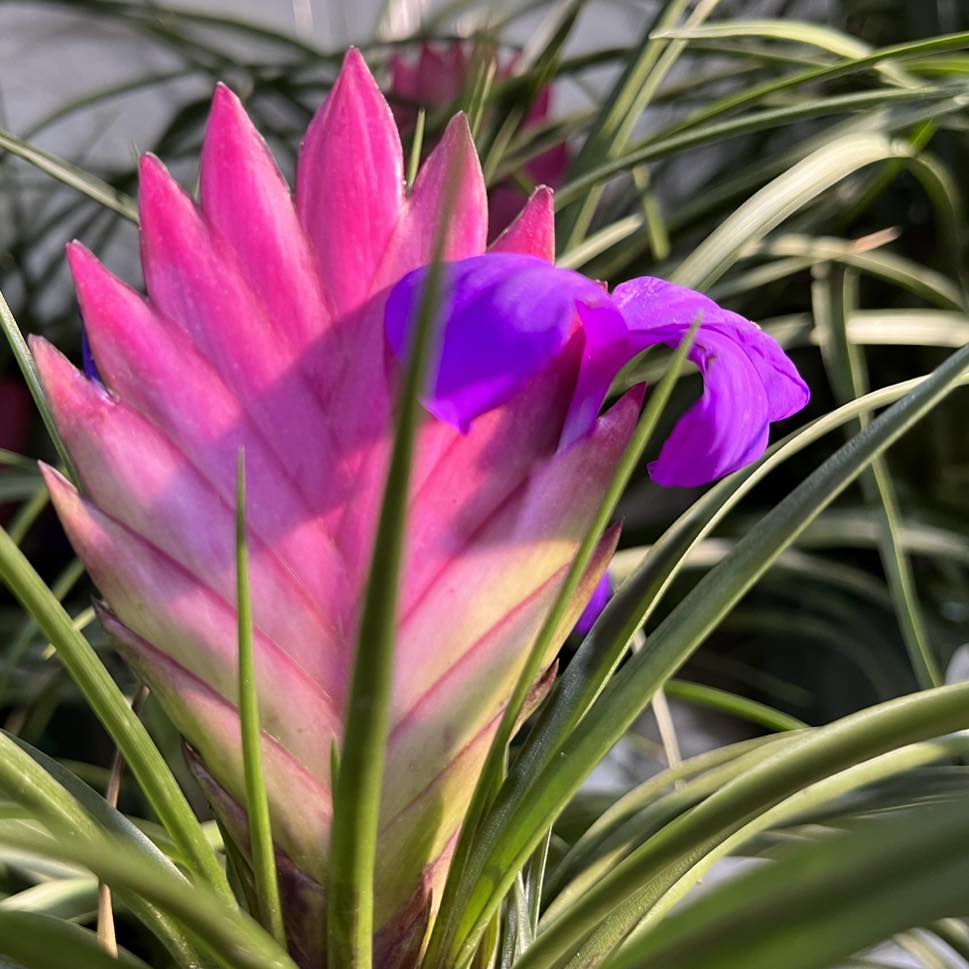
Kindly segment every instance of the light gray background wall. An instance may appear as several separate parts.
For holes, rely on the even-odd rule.
[[[0,103],[2,124],[17,134],[28,131],[33,123],[68,100],[121,81],[170,69],[178,64],[175,58],[117,24],[82,13],[72,13],[62,5],[3,1],[0,5]],[[436,5],[426,0],[403,0],[392,5],[397,14],[389,19],[382,15],[386,0],[186,0],[187,7],[245,18],[307,39],[325,50],[342,50],[347,44],[372,38],[380,25],[384,36],[405,36],[420,23],[422,12]],[[210,82],[199,79],[161,88],[132,95],[44,131],[37,142],[53,151],[76,157],[80,146],[91,162],[107,162],[131,151],[150,137],[166,112],[153,110],[160,98],[172,103],[187,85],[201,95]],[[657,6],[657,0],[589,0],[570,45],[572,54],[612,44],[627,44],[645,28]],[[724,0],[717,15],[739,10],[746,16],[770,15],[780,6],[780,0]],[[453,25],[458,32],[470,31],[484,10],[495,16],[524,4],[505,2],[478,5],[474,15],[459,17]],[[518,19],[508,36],[511,41],[527,43],[541,23],[544,12]],[[833,0],[802,0],[797,6],[798,15],[820,20]],[[240,53],[253,53],[252,45],[241,45]],[[157,3],[161,9],[176,4]]]

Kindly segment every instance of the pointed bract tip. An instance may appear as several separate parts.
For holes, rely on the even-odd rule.
[[[351,46],[346,53],[338,76],[333,88],[334,92],[340,85],[352,80],[358,83],[363,83],[378,89],[377,83],[365,59],[359,49]]]
[[[64,520],[64,516],[69,506],[75,503],[79,498],[79,494],[75,488],[61,472],[42,461],[38,461],[38,466],[59,516]]]
[[[536,256],[548,262],[555,262],[554,193],[548,186],[539,186],[533,192],[516,216],[490,245],[489,250],[496,252],[510,252]]]
[[[442,140],[449,136],[466,138],[473,146],[473,140],[469,118],[467,112],[460,110],[451,117],[442,136]]]
[[[146,201],[163,198],[171,194],[171,186],[173,181],[163,162],[154,153],[146,153],[140,157],[138,170],[139,178],[139,200],[140,208],[144,210]]]
[[[431,157],[436,156],[451,160],[448,164],[453,165],[457,164],[455,159],[469,163],[480,172],[480,163],[467,114],[463,111],[455,114],[449,121]],[[481,174],[481,186],[484,191],[483,173]],[[429,163],[425,163],[424,168],[429,167]]]
[[[220,168],[233,166],[240,151],[243,155],[255,145],[264,144],[240,98],[224,84],[220,84],[214,91],[206,127],[202,153],[201,171],[202,195],[206,194],[203,186],[211,179],[213,162]]]
[[[209,120],[209,125],[215,117],[224,115],[230,118],[245,113],[241,100],[225,83],[219,82],[214,89],[211,104]]]
[[[87,274],[95,268],[100,268],[100,263],[95,255],[82,243],[77,240],[73,240],[65,246],[66,256],[69,268],[76,283],[78,282],[78,278]]]
[[[46,347],[51,346],[47,340],[42,336],[38,334],[28,334],[27,339],[28,345],[33,355],[37,357],[37,354],[46,352]]]
[[[140,178],[144,179],[145,177],[154,178],[168,174],[166,167],[159,157],[152,152],[146,152],[140,156],[138,165]]]

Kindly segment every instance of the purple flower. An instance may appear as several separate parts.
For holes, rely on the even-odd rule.
[[[767,447],[770,424],[798,412],[809,400],[809,390],[779,345],[755,324],[693,291],[656,278],[643,277],[621,284],[612,295],[587,278],[526,255],[496,252],[463,260],[448,265],[436,372],[424,405],[439,419],[466,431],[477,417],[506,402],[560,357],[574,340],[581,341],[582,357],[560,443],[563,448],[586,436],[593,427],[613,381],[623,366],[646,348],[661,344],[676,348],[696,320],[700,325],[689,355],[704,377],[703,397],[681,417],[649,471],[655,481],[666,486],[697,487],[737,470],[757,459]],[[388,340],[397,354],[405,354],[427,268],[412,271],[392,291],[385,310]]]
[[[588,633],[612,597],[614,590],[613,582],[607,572],[603,576],[575,626],[575,632],[583,636]]]

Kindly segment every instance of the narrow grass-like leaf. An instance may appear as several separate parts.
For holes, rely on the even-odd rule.
[[[238,689],[247,813],[252,864],[261,922],[278,942],[285,948],[286,940],[273,845],[269,807],[262,762],[262,734],[254,662],[252,609],[249,579],[249,560],[246,509],[246,476],[244,451],[240,450],[237,467],[236,512],[236,552],[238,651]]]
[[[889,820],[869,821],[863,828],[795,847],[779,861],[729,883],[667,921],[658,931],[610,960],[607,969],[635,969],[648,964],[652,969],[770,969],[782,964],[789,969],[822,969],[903,929],[964,910],[969,902],[969,820],[963,804],[958,803]]]
[[[62,919],[25,911],[6,911],[0,911],[0,956],[10,959],[23,969],[63,969],[68,965],[82,966],[86,969],[149,969],[145,962],[124,950],[115,956],[109,955],[91,932]]]
[[[436,320],[445,281],[442,259],[458,182],[449,171],[432,258],[421,297],[404,380],[397,404],[395,433],[362,610],[347,701],[344,739],[339,758],[339,775],[334,791],[327,891],[327,944],[330,964],[345,969],[370,969],[372,964],[374,876],[381,795],[389,724],[401,565],[406,524],[410,474],[421,407],[419,400],[431,361]]]
[[[673,127],[670,133],[691,128],[708,120],[722,117],[725,113],[757,102],[785,90],[820,81],[830,80],[873,68],[891,75],[891,80],[905,87],[916,87],[919,82],[885,63],[927,53],[969,48],[969,33],[964,32],[912,43],[895,45],[872,51],[858,42],[857,54],[839,63],[814,68],[804,72],[771,80],[713,102]],[[685,40],[724,35],[721,29],[724,25],[708,25],[697,30],[670,31],[662,36]],[[739,29],[747,30],[750,22],[746,21]],[[870,52],[859,53],[863,49]]]
[[[37,628],[35,620],[28,615],[7,647],[6,654],[0,674],[0,706],[4,705],[10,681],[17,667],[29,648]],[[57,577],[51,585],[51,592],[60,603],[64,599],[85,573],[85,568],[82,562],[75,557]]]
[[[629,939],[630,943],[646,934],[661,922],[715,866],[719,861],[733,853],[741,853],[746,845],[756,837],[772,828],[784,826],[802,818],[809,822],[825,811],[834,809],[832,803],[844,796],[933,764],[964,756],[969,746],[966,736],[955,736],[908,745],[863,761],[794,792],[770,808],[758,814],[694,863],[687,873],[675,882],[650,909]]]
[[[407,190],[411,189],[417,176],[422,155],[426,122],[426,112],[425,108],[420,108],[417,113],[416,122],[412,137],[406,180]]]
[[[203,939],[222,964],[237,969],[296,969],[289,957],[261,927],[236,907],[220,899],[206,886],[192,884],[155,866],[145,865],[144,859],[127,852],[123,843],[102,834],[90,837],[68,837],[63,831],[53,838],[25,829],[0,829],[0,844],[58,861],[87,868],[118,891],[123,890],[133,896],[139,896],[174,917],[197,937]]]
[[[723,746],[686,759],[677,767],[664,770],[633,788],[598,815],[556,865],[547,881],[545,895],[550,903],[561,891],[566,882],[589,864],[604,843],[630,819],[657,802],[686,781],[714,771],[724,765],[732,764],[732,775],[744,770],[751,764],[767,755],[767,750],[778,742],[787,742],[787,737],[762,737]]]
[[[84,837],[99,836],[99,831],[108,830],[119,835],[118,842],[129,854],[141,858],[142,865],[164,871],[188,884],[167,858],[126,819],[68,771],[18,738],[0,732],[0,790],[25,808],[39,821]],[[182,966],[193,966],[198,960],[193,945],[178,925],[143,899],[136,895],[124,898],[131,910],[166,946]],[[65,789],[65,779],[70,786]]]
[[[232,896],[219,861],[206,839],[199,823],[169,768],[140,720],[132,711],[124,696],[91,646],[75,627],[70,617],[7,533],[0,528],[0,577],[55,647],[59,658],[123,755],[149,802],[181,851],[194,874],[209,882],[224,899],[231,900]]]
[[[852,240],[794,234],[784,234],[770,237],[742,251],[743,257],[764,255],[796,261],[795,272],[823,262],[833,262],[847,266],[903,289],[943,309],[963,311],[963,298],[960,288],[946,275],[898,254],[882,249],[869,249],[869,240],[878,242],[878,237]],[[755,286],[754,280],[744,280],[744,274],[733,274],[711,288],[710,294],[719,299],[748,292]],[[952,346],[960,346],[968,340],[962,340]]]
[[[50,498],[46,486],[41,482],[34,493],[19,509],[9,524],[8,533],[15,544],[19,544],[26,536],[34,524],[49,504]]]
[[[679,377],[701,320],[697,320],[674,354],[666,374],[653,391],[598,509],[594,521],[585,535],[559,591],[538,632],[528,647],[527,658],[494,736],[463,823],[442,898],[441,908],[428,949],[427,963],[433,966],[442,960],[461,913],[465,896],[470,887],[461,877],[474,843],[476,828],[488,809],[501,782],[508,747],[528,696],[534,685],[551,642],[610,522],[628,483],[639,464]]]
[[[603,102],[603,108],[570,169],[570,175],[581,174],[624,149],[638,120],[658,92],[660,85],[687,46],[685,42],[653,38],[652,34],[674,25],[689,6],[688,0],[669,0],[646,32],[636,57],[629,60],[623,73]],[[558,218],[558,229],[565,252],[571,250],[581,243],[592,220],[601,195],[601,187],[594,185],[584,196],[576,196],[575,203]],[[720,0],[700,0],[685,23],[690,27],[699,26],[715,9]]]
[[[579,269],[596,257],[640,230],[644,226],[645,216],[635,213],[619,219],[587,237],[575,246],[567,250],[555,261],[562,268]]]
[[[818,98],[803,103],[751,112],[738,117],[712,123],[701,128],[665,137],[661,135],[651,138],[624,154],[608,161],[568,181],[556,194],[556,205],[560,210],[579,197],[585,197],[590,189],[605,179],[628,169],[709,144],[721,142],[729,138],[770,130],[798,121],[850,112],[870,111],[878,107],[929,102],[931,106],[896,121],[887,116],[880,125],[871,125],[871,118],[865,119],[864,131],[874,127],[902,127],[928,115],[934,117],[959,110],[963,105],[954,92],[948,94],[937,86],[921,89],[877,90]],[[774,170],[783,170],[788,159],[779,154],[765,161],[765,165]],[[749,173],[738,176],[737,183],[745,185],[754,179]],[[694,207],[687,205],[686,212],[692,217]],[[908,157],[912,151],[904,152],[898,147],[902,157]],[[828,144],[832,139],[825,137],[823,144]],[[682,212],[674,224],[679,225]]]
[[[680,875],[683,865],[693,866],[697,852],[705,853],[737,831],[751,816],[761,813],[808,785],[893,749],[969,727],[969,684],[926,691],[874,707],[799,736],[760,763],[722,786],[689,813],[681,815],[644,843],[541,931],[533,946],[519,964],[520,969],[546,969],[577,944],[624,900],[632,903],[610,928],[622,937],[635,926],[640,914],[634,897],[648,888],[651,879],[658,880],[663,890]]]
[[[131,198],[81,168],[38,148],[6,131],[0,129],[0,147],[25,161],[64,184],[130,221],[138,223],[137,205]]]
[[[0,911],[30,912],[54,917],[60,920],[88,920],[94,912],[97,902],[98,882],[93,876],[81,875],[76,877],[43,881],[6,897],[0,901]]]
[[[556,891],[544,913],[539,932],[567,912],[638,847],[665,827],[697,806],[723,786],[763,759],[764,751],[754,750],[741,757],[723,764],[677,785],[671,790],[653,799],[621,824],[615,827],[605,836],[595,840],[583,839],[583,851],[573,854],[570,866],[561,868],[556,881]],[[617,895],[617,903],[624,900]]]
[[[753,723],[771,730],[784,731],[803,729],[806,724],[794,717],[743,696],[703,684],[676,679],[672,679],[663,688],[667,696],[710,709]]]
[[[647,649],[635,655],[610,681],[581,722],[555,751],[542,751],[537,765],[522,757],[506,782],[489,817],[485,819],[465,878],[473,884],[451,955],[459,966],[510,885],[509,877],[535,847],[540,834],[580,786],[585,777],[647,705],[653,692],[672,674],[815,517],[878,455],[930,410],[960,382],[969,363],[969,347],[953,355],[914,391],[897,403],[816,470],[739,542],[732,555],[701,580],[656,630]],[[627,643],[642,613],[616,596],[597,624],[606,643]]]
[[[880,527],[880,553],[900,630],[918,682],[922,688],[942,685],[944,678],[931,646],[915,587],[912,568],[898,534],[900,508],[889,468],[884,459],[876,458],[860,478],[863,494]],[[867,393],[867,372],[863,357],[849,340],[846,319],[857,303],[853,277],[842,269],[819,267],[812,290],[815,320],[821,339],[822,352],[832,387],[843,403]],[[868,424],[867,416],[860,416],[855,427],[863,430]]]
[[[671,277],[674,282],[702,290],[709,287],[730,267],[744,247],[761,238],[812,199],[859,169],[876,162],[909,155],[907,146],[898,145],[885,136],[872,133],[840,138],[825,145],[767,185],[716,228],[676,269]]]

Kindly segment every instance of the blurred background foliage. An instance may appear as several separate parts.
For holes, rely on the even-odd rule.
[[[128,0],[0,1],[0,286],[24,332],[43,333],[76,360],[81,356],[79,320],[62,252],[65,241],[77,236],[129,281],[139,280],[133,203],[137,154],[152,150],[192,187],[213,83],[222,80],[239,92],[289,178],[305,124],[326,95],[348,40],[358,44],[389,92],[393,57],[416,60],[422,41],[465,38],[486,54],[470,59],[466,86],[451,104],[427,103],[427,145],[456,106],[470,111],[489,184],[527,194],[532,160],[565,141],[571,161],[558,197],[560,261],[611,283],[646,273],[687,281],[769,329],[788,347],[814,392],[808,420],[863,392],[924,374],[968,340],[965,176],[969,154],[969,33],[919,47],[920,41],[969,31],[969,5],[959,0],[829,0],[825,2],[540,0],[498,5],[462,0],[436,5],[390,0],[381,8],[318,2],[262,4],[249,15],[204,4],[178,6]],[[963,647],[969,630],[969,432],[966,390],[954,392],[867,477],[826,510],[694,657],[669,692],[675,711],[662,752],[652,720],[618,754],[603,783],[616,786],[657,768],[670,753],[672,726],[685,753],[800,720],[815,725],[943,678],[969,678]],[[35,628],[7,598],[0,598],[0,722],[103,788],[114,751]],[[48,508],[32,458],[53,456],[42,423],[29,415],[15,361],[0,347],[0,493],[6,525],[82,625],[91,624],[90,588]],[[842,431],[810,445],[754,491],[693,555],[668,599],[672,603],[756,521],[844,439]],[[624,534],[614,573],[620,579],[699,493],[658,489],[643,472],[623,502]],[[177,763],[177,739],[151,702],[144,714]],[[522,123],[548,86],[553,110],[537,123]],[[696,396],[698,384],[688,378],[679,389],[674,414]],[[131,685],[94,628],[89,631],[120,679]],[[512,74],[487,69],[494,52]]]

